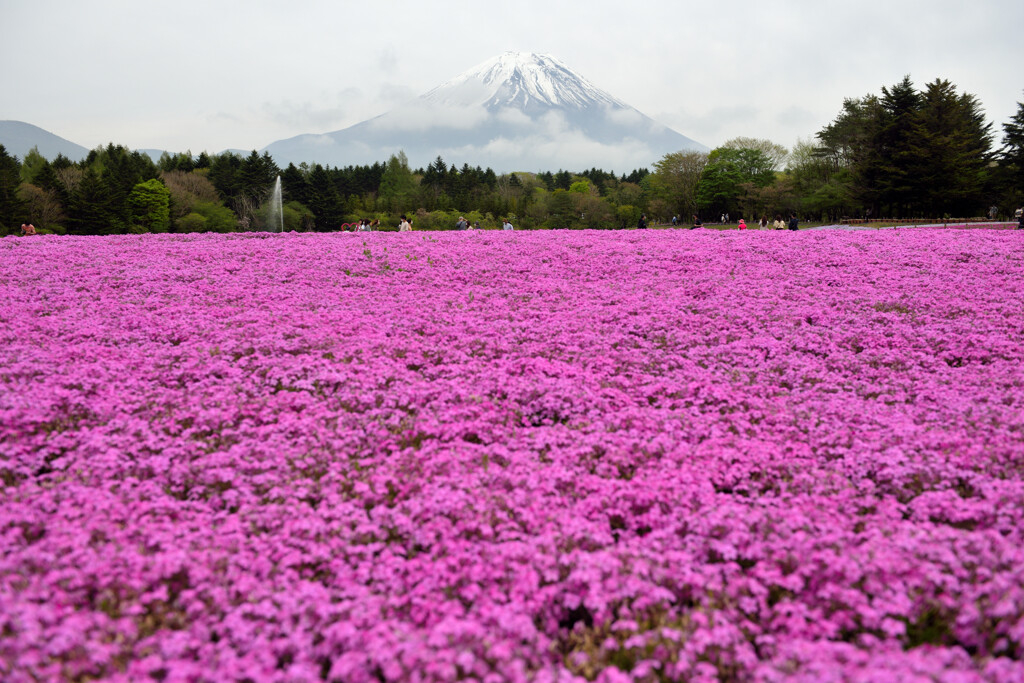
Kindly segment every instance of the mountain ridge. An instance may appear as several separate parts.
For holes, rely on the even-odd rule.
[[[79,161],[85,158],[89,153],[88,149],[42,128],[29,123],[15,120],[0,120],[0,141],[9,155],[16,156],[22,160],[34,148],[38,149],[39,153],[48,160],[52,160],[61,154],[73,161]]]

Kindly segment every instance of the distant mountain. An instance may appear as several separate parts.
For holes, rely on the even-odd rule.
[[[159,149],[146,148],[144,149],[133,150],[141,153],[146,155],[155,163],[157,163],[166,151]]]
[[[0,122],[0,145],[4,146],[8,154],[24,160],[26,154],[34,147],[38,148],[39,153],[51,162],[59,153],[73,161],[85,160],[91,150],[67,140],[36,126],[19,121],[5,120]],[[147,155],[154,163],[158,162],[166,150],[151,148],[132,150]],[[242,157],[248,156],[252,150],[226,149],[218,154],[230,153]],[[116,145],[121,143],[112,142]]]
[[[425,167],[439,155],[448,163],[488,166],[499,172],[537,170],[598,168],[623,171],[649,166],[667,153],[682,150],[708,150],[705,146],[657,122],[600,89],[561,62],[548,55],[508,52],[482,63],[397,109],[342,130],[323,134],[308,134],[274,142],[265,148],[279,165],[306,162],[335,166],[374,163],[403,149],[413,167]]]
[[[23,160],[28,152],[34,147],[38,148],[39,153],[48,160],[52,160],[61,154],[73,161],[83,160],[89,153],[88,149],[65,139],[36,126],[19,121],[3,120],[0,124],[0,142],[5,148],[8,154]]]

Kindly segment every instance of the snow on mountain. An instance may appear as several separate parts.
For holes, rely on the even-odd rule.
[[[627,108],[625,104],[597,88],[584,78],[550,55],[508,52],[482,63],[423,95],[424,100],[448,105],[479,106],[492,110],[503,107],[526,109],[538,106],[552,108],[556,107],[580,109],[597,106]]]
[[[307,162],[338,166],[386,161],[390,155],[404,150],[412,167],[424,167],[440,155],[448,163],[489,166],[498,172],[599,168],[622,171],[650,166],[666,153],[684,149],[707,150],[704,146],[655,121],[597,87],[553,56],[508,52],[481,63],[397,109],[342,130],[319,135],[311,134],[278,141],[265,148],[279,165]]]

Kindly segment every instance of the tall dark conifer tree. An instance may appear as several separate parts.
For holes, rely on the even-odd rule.
[[[954,217],[974,215],[985,202],[992,143],[991,124],[986,121],[980,105],[974,96],[966,94],[960,95],[949,81],[938,79],[925,87],[917,122],[917,134],[919,138],[918,199],[924,212],[930,207],[934,216],[944,215]]]
[[[308,207],[310,196],[309,187],[306,179],[301,170],[291,163],[281,173],[282,188],[283,198],[285,202],[296,201]]]
[[[986,208],[990,191],[989,166],[991,159],[992,133],[979,103],[973,95],[959,94],[949,81],[937,80],[918,93],[908,76],[891,88],[883,88],[881,97],[869,96],[844,102],[844,109],[836,120],[817,134],[820,145],[816,154],[833,162],[846,186],[838,189],[855,202],[854,211],[881,217],[962,217],[978,215]],[[803,192],[814,194],[814,188],[805,187]]]
[[[902,81],[891,88],[883,87],[881,101],[883,116],[877,140],[881,158],[881,172],[878,179],[879,199],[892,215],[905,215],[919,194],[920,185],[917,173],[922,163],[917,115],[922,98],[907,75]]]
[[[102,234],[111,233],[114,220],[110,206],[110,195],[108,189],[92,166],[87,166],[81,181],[71,196],[68,214],[69,233],[79,235]]]
[[[317,163],[308,176],[309,199],[307,206],[313,213],[315,217],[315,229],[321,232],[337,230],[343,218],[343,204],[331,180],[330,175],[326,169]]]
[[[1008,123],[1003,124],[1003,146],[1000,154],[1003,179],[1005,186],[1005,200],[1010,208],[1019,207],[1024,203],[1024,103],[1018,102],[1017,112]]]
[[[0,234],[18,234],[21,224],[25,219],[25,204],[17,195],[17,190],[20,183],[20,164],[16,158],[9,155],[4,146],[0,144]]]

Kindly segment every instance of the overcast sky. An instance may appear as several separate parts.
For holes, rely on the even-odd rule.
[[[444,0],[226,1],[0,0],[0,118],[29,122],[90,149],[110,142],[138,148],[219,152],[225,148],[258,149],[285,137],[338,130],[385,112],[497,54],[508,50],[551,54],[612,95],[683,134],[712,148],[735,136],[767,138],[789,147],[799,138],[809,138],[836,117],[844,99],[878,92],[909,75],[919,87],[941,77],[979,98],[1001,141],[1001,128],[1024,99],[1024,2],[1020,0],[709,0],[466,1]]]

